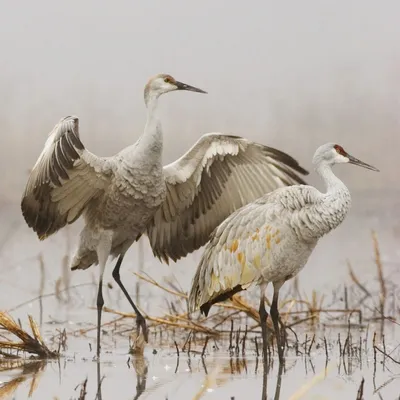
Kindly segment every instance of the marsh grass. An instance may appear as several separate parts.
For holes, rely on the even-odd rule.
[[[28,353],[35,356],[36,358],[40,359],[59,358],[59,351],[52,351],[47,347],[39,330],[38,326],[30,314],[28,317],[29,323],[32,333],[32,335],[30,334],[14,321],[11,316],[4,312],[0,312],[0,326],[4,332],[1,336],[3,340],[0,340],[0,362],[2,359],[19,358],[21,353],[24,354]],[[20,339],[20,341],[15,341],[8,338],[9,335],[13,335]]]

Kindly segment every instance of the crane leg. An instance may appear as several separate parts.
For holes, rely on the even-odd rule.
[[[99,282],[97,300],[97,352],[96,352],[98,360],[100,356],[100,348],[101,350],[100,342],[101,336],[100,331],[102,310],[104,303],[104,301],[102,291],[102,279],[103,281],[102,274],[99,280]]]
[[[282,343],[282,338],[279,326],[279,318],[278,303],[279,291],[284,282],[274,283],[274,290],[273,299],[270,310],[271,317],[273,324],[276,336],[278,352],[279,360],[280,364],[284,364],[284,343]]]
[[[98,290],[97,301],[96,303],[97,305],[97,358],[99,361],[100,355],[101,344],[100,346],[101,338],[100,332],[101,330],[101,323],[102,309],[104,304],[103,291],[102,289],[103,285],[103,277],[106,264],[109,255],[111,250],[112,234],[105,231],[103,235],[102,235],[97,247],[97,252],[98,260],[100,268],[100,273]]]
[[[267,400],[267,382],[268,360],[268,353],[267,342],[268,338],[267,323],[268,314],[265,308],[265,291],[266,287],[263,283],[260,286],[260,303],[259,307],[260,323],[262,331],[263,349],[263,377],[262,396],[262,400]]]
[[[126,289],[121,281],[120,276],[120,269],[124,256],[125,255],[120,255],[112,273],[112,276],[123,292],[128,301],[134,310],[136,314],[136,320],[138,335],[141,328],[145,341],[148,342],[148,332],[145,318],[143,316],[137,307],[134,303]]]

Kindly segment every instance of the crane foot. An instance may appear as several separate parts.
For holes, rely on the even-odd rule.
[[[140,314],[138,314],[136,320],[137,332],[139,336],[140,332],[141,331],[142,331],[144,338],[145,342],[148,343],[148,330],[145,318]]]

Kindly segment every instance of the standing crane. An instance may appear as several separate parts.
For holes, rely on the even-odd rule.
[[[120,279],[120,268],[126,251],[143,234],[147,234],[154,254],[166,262],[170,259],[175,261],[205,244],[214,228],[236,209],[278,187],[303,182],[297,173],[308,174],[292,157],[280,151],[248,141],[240,137],[213,133],[203,135],[185,155],[167,166],[162,166],[163,136],[160,122],[156,114],[159,95],[177,90],[207,93],[202,90],[177,81],[169,75],[161,74],[149,80],[144,90],[144,97],[147,110],[147,119],[144,132],[137,142],[111,157],[99,157],[86,150],[80,139],[78,118],[71,116],[61,119],[50,133],[43,150],[31,172],[21,202],[22,213],[27,223],[42,240],[83,216],[86,224],[80,234],[79,246],[72,261],[71,270],[86,269],[93,264],[100,264],[100,274],[97,301],[97,356],[100,356],[100,329],[102,308],[104,304],[102,289],[103,273],[109,256],[118,257],[113,273],[113,277],[127,298],[136,313],[137,330],[142,331],[146,341],[148,337],[145,319],[132,300]]]
[[[312,186],[298,185],[280,188],[237,210],[218,226],[211,235],[193,280],[189,300],[189,309],[194,312],[198,307],[207,316],[212,305],[218,302],[228,299],[236,293],[246,289],[253,284],[259,285],[260,289],[259,315],[263,338],[263,357],[267,360],[267,327],[266,322],[268,315],[265,309],[265,289],[271,281],[274,291],[270,312],[276,336],[280,363],[284,360],[283,349],[279,327],[278,298],[280,289],[285,282],[298,274],[304,266],[320,238],[334,229],[343,221],[351,205],[351,198],[349,190],[341,180],[335,176],[331,169],[334,164],[347,163],[358,165],[378,172],[376,168],[353,157],[337,144],[329,143],[318,148],[313,159],[316,171],[325,183],[326,192],[322,193]]]

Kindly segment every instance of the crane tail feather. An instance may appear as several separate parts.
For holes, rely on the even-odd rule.
[[[222,293],[205,303],[200,306],[200,310],[202,314],[204,314],[207,318],[210,309],[212,305],[226,300],[231,299],[232,296],[239,292],[243,290],[246,290],[240,285],[236,285],[232,290],[228,291]]]

